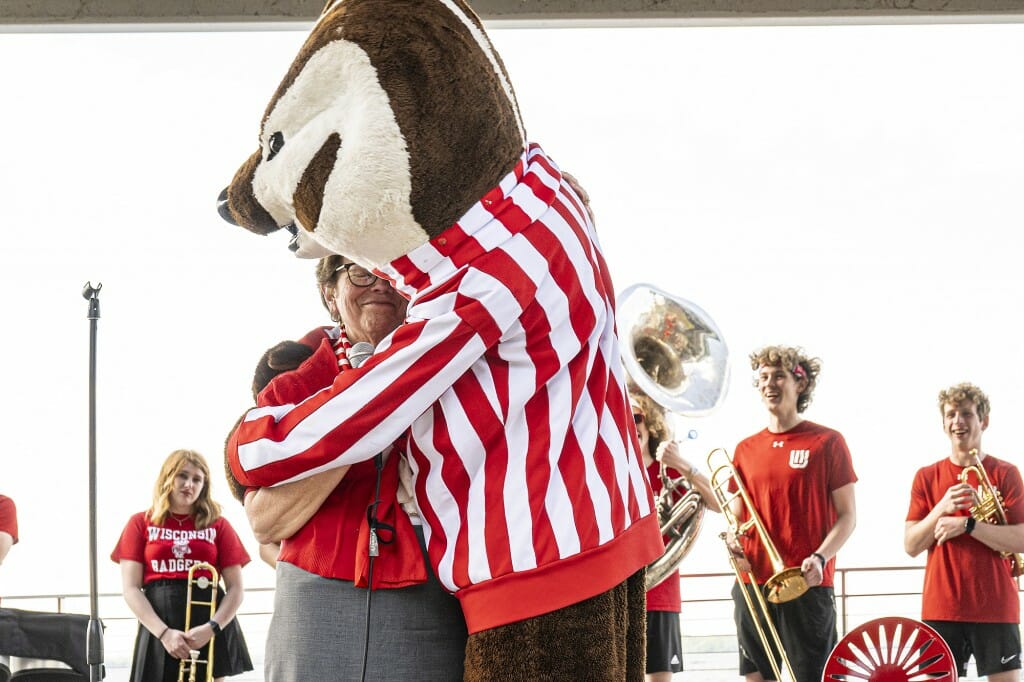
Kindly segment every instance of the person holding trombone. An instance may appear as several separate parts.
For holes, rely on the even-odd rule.
[[[240,539],[210,494],[210,471],[205,458],[198,452],[183,449],[174,451],[165,459],[155,483],[151,506],[147,511],[134,514],[127,522],[110,558],[121,566],[124,599],[139,621],[129,682],[173,682],[182,679],[182,662],[190,660],[190,650],[204,650],[203,662],[189,670],[199,676],[185,679],[221,680],[253,669],[246,643],[235,616],[243,598],[242,567],[249,562],[249,556]],[[226,593],[219,591],[216,609],[205,622],[193,615],[187,629],[189,618],[190,567],[203,563],[215,566],[223,580]],[[211,637],[214,651],[212,673],[205,668]]]
[[[768,427],[738,443],[730,464],[716,468],[709,454],[713,485],[731,527],[727,539],[739,581],[732,590],[739,647],[739,673],[749,682],[779,679],[780,659],[796,682],[818,682],[830,653],[838,641],[833,585],[834,557],[853,532],[856,520],[854,486],[857,479],[846,442],[839,432],[812,422],[802,416],[811,401],[821,363],[797,347],[767,346],[750,354],[751,368],[756,372],[754,384],[768,413]],[[762,527],[755,533],[747,532],[755,516]],[[734,496],[726,498],[721,488],[728,487]],[[750,583],[752,579],[761,592],[755,595]],[[765,635],[765,628],[775,633],[770,641]],[[781,644],[782,652],[766,653]],[[757,613],[754,602],[762,604],[762,613]],[[721,471],[732,468],[723,481]]]
[[[1020,681],[1021,654],[1019,594],[1016,578],[1021,572],[1023,560],[1017,552],[1024,551],[1024,484],[1017,466],[984,452],[980,439],[989,422],[990,400],[981,389],[970,383],[960,383],[939,392],[938,404],[951,449],[949,456],[918,470],[913,481],[905,528],[905,550],[912,558],[928,550],[922,594],[922,620],[939,633],[951,649],[961,676],[966,675],[968,661],[973,654],[978,674],[993,682]]]

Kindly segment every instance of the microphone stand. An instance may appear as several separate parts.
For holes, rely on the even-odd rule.
[[[90,682],[97,682],[104,679],[103,660],[103,636],[102,625],[98,618],[97,549],[97,541],[96,490],[97,486],[96,463],[96,354],[97,322],[100,316],[98,295],[102,286],[100,282],[95,288],[88,281],[84,286],[82,295],[89,302],[87,318],[90,322],[89,376],[89,549],[90,571],[90,618],[86,633],[86,653]]]

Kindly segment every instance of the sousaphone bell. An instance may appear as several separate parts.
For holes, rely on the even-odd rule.
[[[672,295],[650,284],[635,284],[624,290],[617,300],[617,320],[623,364],[634,390],[639,390],[671,414],[687,417],[706,416],[719,407],[727,392],[729,372],[728,351],[723,336],[709,315],[694,303]],[[666,552],[646,568],[646,589],[654,587],[678,569],[700,531],[705,505],[698,492],[690,487],[684,478],[671,478],[662,465],[660,476],[663,488],[656,501],[661,531],[666,540]]]

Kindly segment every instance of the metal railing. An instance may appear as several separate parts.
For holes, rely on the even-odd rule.
[[[736,675],[736,648],[732,601],[730,591],[736,576],[731,572],[682,574],[682,604],[681,623],[686,671],[676,678],[713,682],[717,680],[734,680]],[[837,568],[835,582],[838,630],[841,638],[853,627],[877,617],[898,616],[919,619],[924,566]],[[105,646],[108,680],[120,680],[118,671],[128,668],[136,629],[135,618],[119,593],[100,593],[100,616],[106,627]],[[273,608],[274,587],[246,588],[246,597],[238,614],[256,667],[253,673],[232,679],[240,682],[262,680],[263,648]],[[89,594],[38,594],[3,596],[3,607],[50,612],[88,613]]]

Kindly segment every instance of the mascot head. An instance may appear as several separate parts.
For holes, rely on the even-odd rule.
[[[513,168],[525,148],[525,134],[510,81],[477,16],[462,0],[336,0],[329,2],[271,100],[262,121],[259,149],[242,165],[220,198],[219,212],[226,220],[262,235],[286,227],[294,236],[291,247],[301,258],[341,253],[368,267],[378,267],[405,254],[443,232]]]

